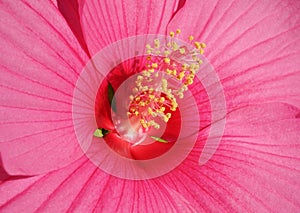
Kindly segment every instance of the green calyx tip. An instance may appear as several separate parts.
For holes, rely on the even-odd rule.
[[[96,137],[101,138],[108,134],[110,131],[103,128],[100,128],[96,129],[93,135]]]
[[[152,136],[150,137],[158,142],[164,143],[168,143],[169,142],[165,140],[158,137]]]

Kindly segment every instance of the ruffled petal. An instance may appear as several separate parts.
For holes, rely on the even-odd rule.
[[[184,36],[193,35],[199,40],[204,41],[207,45],[206,54],[205,54],[215,68],[221,80],[229,110],[244,106],[251,104],[271,102],[283,102],[300,107],[300,89],[299,85],[300,79],[299,71],[300,63],[299,59],[300,55],[300,45],[299,41],[300,37],[300,16],[298,12],[300,6],[299,2],[293,1],[252,1],[254,2],[225,0],[221,1],[201,1],[201,3],[187,0],[185,4],[173,19],[168,28],[171,29],[181,28]]]
[[[0,62],[1,66],[0,93],[1,100],[0,105],[0,148],[4,169],[11,175],[31,175],[45,172],[62,167],[76,159],[82,154],[74,132],[72,120],[72,100],[73,90],[79,74],[87,58],[80,46],[57,9],[50,1],[37,2],[33,1],[6,1],[1,3],[1,24],[0,28],[1,34],[0,46],[1,52]]]
[[[247,212],[266,212],[281,211],[297,212],[300,208],[299,196],[300,182],[300,159],[298,155],[300,150],[300,131],[299,109],[285,104],[273,103],[242,108],[232,112],[228,115],[227,120],[226,130],[221,143],[213,157],[203,166],[198,165],[199,154],[201,145],[197,144],[195,148],[185,162],[168,175],[164,176],[160,180],[179,193],[195,208],[210,212],[214,211]]]
[[[81,20],[84,37],[86,41],[89,50],[92,56],[105,46],[111,43],[130,36],[142,34],[166,34],[166,26],[171,19],[173,14],[176,10],[178,5],[177,1],[170,0],[166,1],[147,1],[145,0],[141,1],[119,0],[111,1],[109,0],[100,2],[95,0],[87,1],[82,5]]]

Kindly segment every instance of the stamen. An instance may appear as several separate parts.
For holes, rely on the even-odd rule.
[[[188,89],[189,85],[193,84],[196,73],[198,72],[202,63],[201,57],[200,55],[204,53],[205,43],[203,43],[196,41],[192,44],[194,48],[190,48],[183,46],[176,40],[181,33],[181,29],[177,29],[175,33],[172,30],[169,34],[171,39],[165,44],[158,39],[154,39],[152,44],[146,44],[147,64],[141,75],[138,75],[136,81],[136,87],[132,89],[133,94],[129,97],[131,104],[128,114],[129,117],[138,116],[141,126],[146,130],[152,127],[157,129],[161,127],[156,121],[156,119],[160,118],[167,123],[171,117],[170,111],[176,111],[178,107],[177,98],[184,99],[184,94]],[[166,74],[171,76],[178,80],[182,84],[177,88],[173,88],[172,84],[169,84],[168,80],[165,76]],[[189,42],[194,40],[194,36],[190,35],[188,38]],[[157,81],[158,76],[161,76],[161,80]],[[175,56],[176,61],[172,60]],[[149,82],[153,82],[153,84],[149,84]]]

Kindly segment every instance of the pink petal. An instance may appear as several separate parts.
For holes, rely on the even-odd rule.
[[[52,211],[67,212],[116,211],[133,212],[158,211],[169,212],[175,211],[179,212],[186,211],[197,212],[201,211],[262,212],[282,211],[295,212],[299,211],[300,205],[298,200],[300,184],[299,179],[299,172],[300,160],[297,156],[299,152],[299,133],[300,128],[299,119],[294,118],[300,113],[299,109],[283,104],[270,104],[250,107],[246,107],[231,113],[228,118],[228,128],[224,139],[215,155],[208,163],[200,168],[198,164],[199,151],[196,147],[185,162],[173,171],[166,175],[152,180],[142,181],[123,180],[107,175],[99,170],[84,157],[69,166],[42,176],[5,182],[0,185],[0,194],[5,196],[0,196],[1,211],[19,211],[23,209],[30,211]]]
[[[155,211],[161,211],[166,212],[191,210],[196,211],[180,194],[165,185],[159,181],[133,181],[123,180],[107,175],[99,170],[84,157],[62,169],[40,176],[17,180],[9,180],[0,185],[0,193],[7,196],[0,196],[0,212],[17,212],[25,209],[28,212],[38,211],[45,212],[75,212],[90,212],[94,211],[109,212],[116,212],[120,211],[129,212],[140,211],[138,212]]]
[[[242,108],[242,109],[231,112],[228,116],[226,130],[223,139],[214,156],[203,166],[199,167],[198,163],[199,151],[199,143],[194,149],[187,160],[174,171],[160,180],[179,193],[197,209],[202,209],[209,212],[213,211],[266,212],[279,211],[298,212],[300,208],[299,196],[300,182],[300,160],[299,156],[300,146],[300,131],[299,114],[300,110],[285,104],[275,104],[275,103]]]
[[[31,212],[38,210],[45,212],[45,211],[49,211],[49,208],[56,211],[61,212],[69,207],[86,182],[90,179],[91,175],[95,174],[95,168],[86,157],[82,157],[82,158],[71,164],[69,166],[57,171],[51,172],[47,174],[19,180],[9,180],[0,185],[0,189],[1,195],[5,194],[7,196],[0,196],[0,211],[5,211],[14,212],[19,211],[22,209]],[[105,181],[105,174],[97,172],[97,176],[101,181]],[[100,183],[97,188],[103,188]],[[55,205],[51,204],[55,203]]]
[[[207,50],[206,55],[216,70],[221,80],[229,109],[247,105],[254,103],[263,103],[275,101],[284,102],[300,107],[300,89],[299,85],[300,79],[299,71],[300,63],[299,59],[300,53],[300,45],[299,41],[300,35],[300,16],[298,12],[300,5],[295,1],[255,1],[251,2],[243,1],[203,1],[200,3],[191,0],[187,0],[183,7],[174,18],[168,27],[171,30],[175,28],[181,28],[184,36],[193,35],[198,39],[207,43]]]
[[[0,105],[0,149],[5,170],[12,175],[31,175],[45,172],[62,167],[76,159],[82,154],[75,136],[72,120],[72,100],[73,90],[78,76],[87,58],[62,17],[55,6],[51,2],[7,1],[1,4],[1,34],[0,47],[2,55],[0,59],[1,68],[0,91],[1,100]]]
[[[142,34],[165,34],[166,27],[178,5],[177,1],[170,0],[166,1],[131,1],[123,0],[111,1],[109,0],[100,2],[95,0],[85,1],[85,3],[82,7],[81,20],[84,37],[91,55],[95,54],[105,46],[111,43],[130,36]]]
[[[99,170],[85,158],[83,158],[65,168],[46,174],[48,175],[39,176],[18,180],[9,180],[0,185],[0,193],[7,196],[0,196],[0,210],[11,212],[19,211],[22,209],[31,212],[35,211],[50,212],[55,210],[57,212],[75,211],[82,212],[102,211],[103,212],[121,211],[128,212],[137,211],[141,212],[158,210],[164,212],[169,211],[193,209],[183,197],[175,191],[166,187],[158,181],[141,181],[139,182],[124,180],[107,175]]]
[[[79,4],[77,0],[58,0],[57,3],[56,2],[58,8],[66,20],[69,26],[78,40],[82,47],[86,52],[88,54],[89,54],[88,51],[83,35],[80,22],[79,9]]]
[[[57,0],[51,0],[53,4],[57,7]]]

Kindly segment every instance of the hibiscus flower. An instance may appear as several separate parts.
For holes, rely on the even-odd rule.
[[[57,1],[13,1],[5,0],[0,3],[1,30],[0,127],[0,212],[38,211],[59,212],[202,212],[210,211],[251,212],[298,212],[300,207],[299,197],[300,179],[299,139],[300,95],[299,57],[300,19],[298,12],[300,5],[297,1],[280,0],[254,1],[196,1],[192,0],[166,1]],[[153,135],[156,142],[149,145],[147,151],[139,144],[127,150],[128,142],[117,133],[118,127],[114,122],[112,105],[115,97],[116,107],[120,106],[118,96],[122,97],[122,84],[136,74],[145,63],[141,53],[136,53],[126,61],[118,56],[131,56],[131,50],[145,41],[150,41],[177,29],[181,29],[180,39],[187,40],[191,34],[196,41],[204,41],[207,45],[202,69],[186,95],[196,102],[186,102],[186,108],[179,104],[180,114],[173,114],[174,121],[166,124],[166,133],[177,133],[174,135]],[[176,140],[191,128],[198,130],[196,134],[191,134],[195,139],[183,140],[191,143],[186,146],[178,146]],[[105,136],[98,138],[92,135],[98,127]],[[181,122],[186,129],[176,132],[177,122]],[[113,64],[104,64],[113,60]]]

